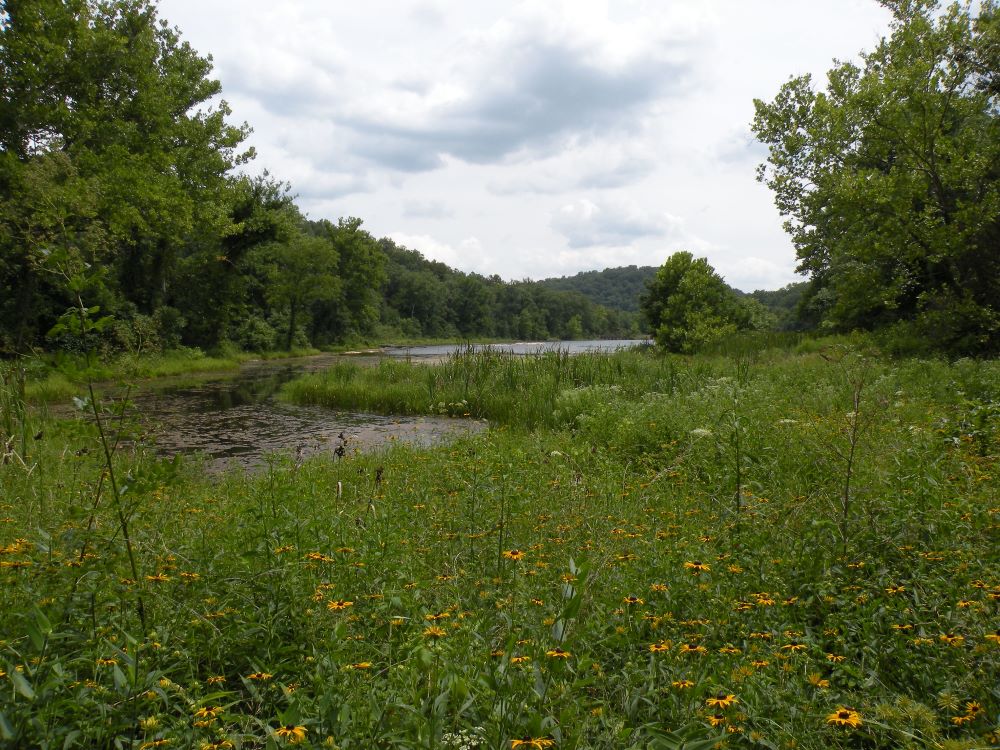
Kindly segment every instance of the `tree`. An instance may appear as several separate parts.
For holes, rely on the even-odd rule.
[[[936,0],[883,0],[893,14],[891,36],[862,57],[861,65],[843,62],[829,72],[826,91],[814,92],[809,76],[794,78],[784,85],[773,102],[755,101],[754,132],[769,148],[768,162],[759,168],[759,178],[771,188],[797,251],[800,272],[810,275],[809,304],[831,329],[896,327],[898,333],[921,338],[953,353],[983,353],[1000,351],[1000,114],[997,55],[1000,44],[1000,15],[996,0],[984,0],[975,14],[970,3],[940,8]]]
[[[299,234],[286,243],[275,243],[265,249],[269,264],[269,282],[267,293],[270,300],[276,307],[282,307],[287,311],[288,319],[285,344],[287,350],[291,350],[303,311],[313,302],[335,299],[342,293],[342,284],[337,275],[339,257],[336,249],[328,239]]]
[[[682,251],[671,255],[657,271],[640,300],[640,310],[647,321],[658,344],[668,351],[690,353],[711,342],[740,330],[750,327],[751,317],[735,293],[714,270],[705,258],[695,259],[690,252]]]
[[[14,304],[31,308],[12,309],[5,302],[2,312],[6,324],[41,311],[30,327],[8,337],[18,349],[31,343],[54,321],[47,311],[66,307],[66,290],[55,283],[45,260],[55,250],[76,255],[79,261],[109,269],[97,294],[107,298],[106,309],[152,311],[168,301],[179,260],[194,247],[202,248],[206,237],[217,241],[233,228],[229,212],[230,170],[253,155],[238,150],[249,129],[228,124],[226,103],[207,104],[221,89],[209,76],[212,64],[180,40],[179,32],[158,20],[155,5],[147,0],[4,0],[0,5],[0,258],[0,288],[19,288]],[[30,185],[32,201],[25,200],[25,185]]]

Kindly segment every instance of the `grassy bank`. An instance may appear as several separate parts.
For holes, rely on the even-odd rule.
[[[24,398],[36,404],[68,399],[79,394],[86,381],[105,382],[147,379],[199,373],[233,370],[248,361],[259,359],[273,359],[308,356],[320,352],[312,349],[297,349],[287,352],[233,352],[212,356],[196,348],[138,355],[121,355],[106,360],[76,356],[57,355],[23,359],[16,366],[24,371]]]
[[[648,353],[510,358],[490,353],[456,357],[438,369],[393,362],[369,371],[337,368],[296,397],[359,408],[465,410],[495,421],[490,433],[442,447],[296,464],[278,460],[265,473],[210,482],[184,467],[153,461],[138,449],[119,450],[113,484],[92,426],[73,423],[28,424],[23,449],[10,453],[0,475],[0,633],[0,735],[8,744],[51,747],[170,747],[509,748],[661,748],[722,746],[736,748],[979,748],[996,741],[1000,654],[1000,546],[996,492],[1000,451],[1000,364],[888,361],[828,350],[819,354],[664,359]]]

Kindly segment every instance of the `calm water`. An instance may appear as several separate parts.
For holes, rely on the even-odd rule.
[[[484,421],[428,416],[393,416],[339,411],[317,406],[300,406],[279,401],[274,397],[283,384],[303,373],[321,370],[340,360],[373,365],[384,356],[434,361],[466,347],[453,345],[397,348],[359,354],[324,354],[306,358],[245,363],[236,373],[218,374],[195,379],[157,381],[154,386],[141,389],[132,399],[143,424],[161,454],[203,454],[209,470],[218,472],[237,465],[255,469],[266,464],[267,456],[275,452],[304,456],[321,454],[335,455],[337,451],[379,450],[398,441],[426,445],[485,429]],[[577,341],[550,343],[524,343],[493,345],[487,347],[524,354],[558,349],[571,352],[608,351],[643,343],[639,341]]]

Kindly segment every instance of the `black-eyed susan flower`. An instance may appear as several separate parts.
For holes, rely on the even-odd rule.
[[[862,718],[858,712],[852,709],[844,707],[838,707],[834,712],[828,715],[826,719],[827,723],[833,725],[841,727],[857,728],[863,724]]]
[[[899,584],[891,585],[885,589],[886,593],[890,595],[894,595],[899,594],[905,592],[905,587]]]
[[[694,686],[694,682],[690,680],[684,679],[676,680],[671,683],[674,688],[683,690],[690,688]]]
[[[534,738],[526,736],[521,739],[511,739],[511,749],[524,748],[527,750],[543,750],[555,746],[555,741],[550,738]]]
[[[503,551],[502,556],[506,559],[514,561],[519,561],[523,559],[525,555],[523,551],[515,549]]]
[[[307,730],[304,726],[286,725],[276,729],[274,733],[279,738],[286,740],[291,744],[297,744],[303,742],[306,738]]]
[[[327,602],[327,609],[331,611],[342,611],[354,605],[354,601],[344,600],[333,600]]]
[[[706,717],[711,726],[715,727],[725,723],[727,718],[721,713],[715,713],[717,714],[710,715]]]
[[[809,683],[816,688],[824,689],[830,687],[830,680],[822,677],[820,673],[810,673],[807,678]]]
[[[662,642],[650,644],[647,649],[652,653],[660,653],[668,651],[672,647],[672,643],[668,641],[660,641]]]
[[[1000,628],[992,633],[987,634],[984,636],[986,640],[992,641],[998,645],[1000,645]]]
[[[546,656],[550,658],[559,659],[569,659],[573,655],[569,652],[562,649],[562,648],[557,647],[550,650],[546,651]]]
[[[705,703],[712,708],[725,709],[733,705],[738,702],[738,698],[733,694],[728,694],[721,692],[716,695],[716,696],[708,698]]]
[[[702,655],[708,652],[704,646],[685,643],[682,643],[679,648],[681,654],[686,655]]]
[[[630,605],[640,605],[646,603],[643,599],[636,596],[630,595],[623,598],[623,603]]]
[[[270,673],[264,672],[256,672],[247,676],[247,679],[262,682],[271,680],[274,676]]]
[[[438,639],[446,636],[446,632],[443,628],[433,625],[424,629],[423,634],[426,637],[433,639]]]
[[[685,568],[696,574],[709,571],[712,567],[708,564],[698,561],[687,561],[683,564]]]
[[[200,719],[207,719],[214,718],[221,714],[223,709],[218,706],[203,706],[194,711],[194,717]]]
[[[959,647],[963,645],[965,640],[964,636],[949,633],[947,634],[942,634],[938,637],[940,641],[950,646]]]

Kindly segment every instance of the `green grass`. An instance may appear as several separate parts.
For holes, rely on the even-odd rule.
[[[197,349],[185,349],[137,356],[127,354],[104,360],[90,360],[81,356],[56,355],[45,358],[31,358],[22,361],[20,365],[27,374],[24,393],[26,400],[32,403],[47,403],[68,399],[79,393],[88,380],[108,382],[127,380],[141,380],[189,374],[230,371],[251,360],[310,356],[319,352],[313,349],[296,349],[289,352],[270,352],[264,353],[236,352],[210,356]]]
[[[405,448],[301,465],[276,458],[265,472],[210,480],[190,469],[153,460],[137,447],[121,448],[114,464],[140,575],[134,579],[92,426],[49,422],[0,473],[0,671],[0,734],[12,746],[107,747],[284,747],[304,733],[303,748],[456,748],[513,748],[516,740],[551,738],[556,748],[658,748],[723,746],[733,748],[979,748],[994,742],[1000,705],[1000,554],[997,494],[1000,447],[1000,362],[886,361],[832,350],[796,355],[774,351],[736,357],[665,358],[649,353],[515,358],[464,354],[435,369],[395,362],[367,371],[345,366],[325,375],[311,393],[354,407],[417,411],[455,403],[495,422],[490,432],[433,449]],[[848,706],[861,724],[839,727],[827,719]]]

